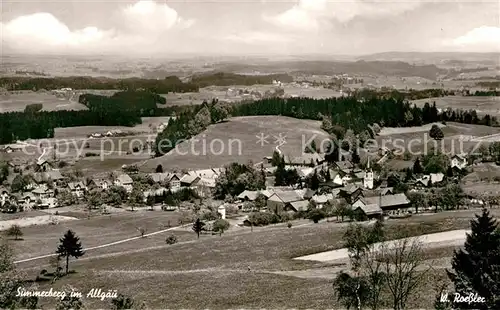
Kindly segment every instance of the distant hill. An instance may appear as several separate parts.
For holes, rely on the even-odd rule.
[[[425,78],[435,80],[437,75],[444,72],[434,65],[412,65],[406,62],[398,61],[371,61],[359,60],[354,62],[340,61],[303,61],[270,61],[265,63],[255,64],[249,64],[227,63],[217,64],[217,69],[226,72],[241,72],[245,70],[257,71],[263,73],[292,73],[323,74],[327,75],[336,74],[363,74],[374,75],[397,76],[407,77],[410,76],[416,76]]]
[[[473,63],[494,65],[495,66],[500,65],[499,61],[500,59],[500,53],[476,53],[454,52],[428,52],[430,53],[422,52],[384,52],[357,57],[358,60],[371,61],[400,61],[423,64],[458,64],[462,65],[468,63]]]

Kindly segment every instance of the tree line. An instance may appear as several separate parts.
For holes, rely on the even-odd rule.
[[[433,104],[426,103],[423,107],[418,107],[403,99],[375,97],[365,100],[359,100],[354,97],[320,99],[306,98],[270,98],[228,106],[224,106],[215,101],[198,106],[191,107],[182,113],[175,119],[171,119],[168,126],[157,137],[155,145],[155,152],[157,156],[163,155],[175,147],[177,142],[188,139],[200,133],[209,125],[222,120],[228,116],[280,115],[303,119],[323,120],[322,129],[342,140],[348,131],[353,135],[357,133],[363,136],[363,140],[373,137],[376,131],[372,125],[392,127],[398,127],[419,126],[430,123],[451,121],[470,124],[478,124],[492,126],[497,124],[497,118],[489,115],[479,116],[475,110],[457,110],[449,109],[441,111]]]
[[[171,92],[185,93],[186,92],[198,92],[200,88],[208,86],[252,85],[259,84],[272,84],[273,80],[278,80],[284,82],[292,82],[293,78],[286,74],[256,75],[247,75],[219,72],[211,72],[206,74],[198,75],[193,76],[189,82],[183,82],[176,76],[169,76],[162,79],[152,79],[136,78],[116,79],[101,77],[85,77],[81,76],[73,77],[55,77],[51,78],[41,77],[4,77],[0,78],[0,86],[10,91],[31,90],[35,91],[44,89],[51,90],[64,88],[81,89],[91,89],[106,90],[110,89],[127,90],[145,90],[160,94],[165,94]]]
[[[74,111],[65,110],[57,111],[39,111],[39,106],[29,106],[22,112],[12,112],[0,113],[0,144],[6,144],[14,142],[18,140],[52,138],[54,137],[54,129],[60,127],[93,126],[127,126],[131,127],[141,123],[141,116],[171,116],[187,108],[176,106],[157,108],[157,103],[165,103],[164,98],[156,94],[141,91],[137,92],[129,91],[117,93],[110,97],[97,95],[87,94],[80,96],[80,102],[88,107],[88,110]]]
[[[170,119],[167,127],[162,132],[157,135],[154,150],[157,157],[165,154],[176,147],[176,145],[198,134],[207,128],[210,124],[214,124],[224,120],[229,116],[231,110],[229,106],[220,102],[217,100],[212,100],[211,104],[205,101],[200,105],[189,107],[181,112],[174,118]]]

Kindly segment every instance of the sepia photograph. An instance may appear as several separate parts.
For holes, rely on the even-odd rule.
[[[365,309],[376,310],[437,309],[500,309],[500,1],[494,0],[0,0],[0,309],[53,309],[62,310],[107,309]]]

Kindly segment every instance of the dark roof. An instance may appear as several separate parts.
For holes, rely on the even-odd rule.
[[[361,198],[365,205],[375,204],[380,205],[381,208],[385,208],[402,205],[406,205],[410,203],[408,199],[404,193],[403,193],[398,194],[381,196],[369,197]]]
[[[303,200],[303,196],[302,198],[296,191],[292,190],[275,190],[274,193],[277,197],[285,203]]]
[[[295,201],[290,203],[290,205],[294,210],[295,211],[306,211],[308,207],[309,203],[309,201],[305,200],[301,200],[299,201]]]
[[[361,210],[367,215],[381,214],[383,212],[381,208],[380,208],[378,204],[370,204],[366,205],[364,204],[357,207],[356,210],[359,209]]]

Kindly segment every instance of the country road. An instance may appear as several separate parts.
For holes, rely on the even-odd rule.
[[[103,248],[113,246],[119,244],[128,242],[139,239],[145,237],[151,236],[159,234],[184,227],[190,226],[192,224],[186,224],[188,225],[183,225],[169,228],[154,232],[146,234],[145,233],[143,237],[142,236],[138,236],[125,239],[93,247],[85,248],[84,251],[86,251]],[[17,261],[14,262],[15,264],[32,261],[40,259],[48,258],[54,256],[56,256],[55,252],[54,254],[49,254],[30,258]]]
[[[458,246],[463,245],[467,234],[471,232],[468,230],[452,230],[454,231],[449,231],[424,235],[408,238],[409,240],[416,239],[420,241],[424,247],[429,248],[447,246]],[[324,262],[329,262],[347,259],[349,256],[346,248],[329,251],[293,258],[296,260],[306,260]],[[398,240],[391,240],[381,243],[374,244],[375,249],[379,249],[383,244],[389,245],[389,247],[396,246]]]

